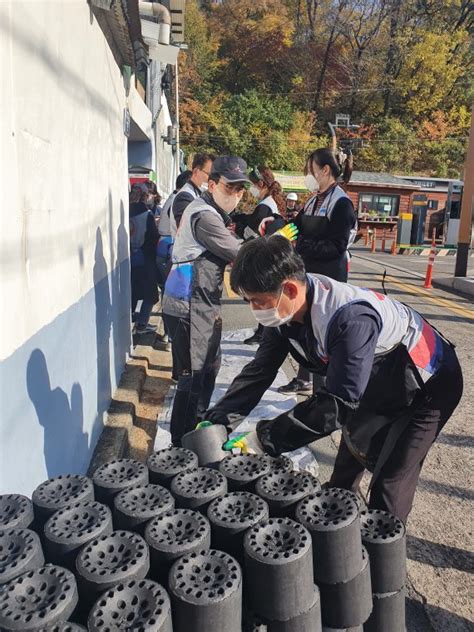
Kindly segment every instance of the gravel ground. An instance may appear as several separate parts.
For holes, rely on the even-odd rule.
[[[473,467],[473,448],[472,413],[474,409],[473,379],[474,375],[474,305],[468,300],[440,290],[424,291],[420,279],[407,272],[389,270],[391,280],[386,285],[388,294],[407,303],[422,313],[455,344],[464,372],[464,395],[461,403],[426,459],[408,525],[408,577],[407,628],[409,632],[465,632],[474,630],[473,587],[472,576],[474,561],[472,533]],[[420,271],[420,257],[395,257],[376,255],[373,263],[354,258],[352,265],[351,282],[379,290],[381,286],[381,266],[374,263],[393,262],[408,270]],[[254,321],[247,306],[227,297],[224,302],[224,328],[230,330],[254,325]],[[314,444],[319,460],[322,480],[329,478],[339,438],[335,436]],[[289,377],[293,375],[292,363],[287,362],[286,367]]]

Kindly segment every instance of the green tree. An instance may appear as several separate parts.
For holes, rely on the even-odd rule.
[[[417,120],[442,106],[450,96],[457,83],[465,74],[464,55],[458,54],[468,46],[468,33],[461,31],[454,33],[438,33],[422,29],[418,34],[418,41],[411,47],[409,55],[395,82],[395,86],[401,97],[404,105],[405,117]]]
[[[204,100],[211,94],[215,92],[215,80],[223,62],[218,56],[219,40],[212,31],[205,14],[201,11],[198,0],[188,0],[186,4],[186,41],[188,45],[188,50],[181,52],[179,57],[180,75],[180,91],[182,99]]]
[[[180,54],[181,130],[182,145],[188,153],[203,149],[241,154],[250,163],[265,163],[276,169],[300,169],[309,150],[328,143],[327,132],[336,112],[349,112],[360,128],[345,135],[345,142],[352,144],[356,169],[405,173],[413,171],[435,175],[458,174],[462,169],[468,115],[474,94],[473,83],[474,50],[471,45],[474,28],[473,0],[287,0],[224,0],[219,6],[207,0],[189,0],[187,4],[186,39],[190,50]]]
[[[304,124],[306,130],[310,127],[307,120],[308,115],[303,114],[295,110],[287,99],[280,97],[268,98],[259,94],[255,89],[232,97],[225,102],[223,109],[225,118],[236,133],[229,133],[229,140],[222,139],[223,147],[233,152],[244,156],[249,164],[264,164],[272,168],[303,168],[305,151],[307,151],[310,138],[307,131],[301,132],[300,124]]]
[[[407,174],[411,172],[421,152],[421,148],[414,130],[406,126],[396,118],[388,117],[381,120],[379,124],[375,126],[375,133],[373,137],[362,150],[358,153],[356,161],[356,168],[369,171]]]

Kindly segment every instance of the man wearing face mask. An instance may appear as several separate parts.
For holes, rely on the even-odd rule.
[[[254,240],[242,246],[231,270],[231,287],[248,301],[257,321],[265,326],[264,338],[254,358],[235,379],[225,395],[206,415],[206,420],[224,425],[233,431],[255,407],[274,380],[288,353],[308,370],[326,375],[325,385],[319,387],[313,396],[273,419],[258,421],[256,431],[226,442],[224,449],[240,446],[255,452],[264,452],[274,456],[297,449],[342,428],[342,437],[330,484],[357,492],[365,469],[373,472],[369,508],[389,511],[405,521],[410,511],[423,462],[430,447],[460,401],[463,385],[462,372],[453,346],[415,310],[386,296],[370,290],[335,281],[326,276],[306,274],[302,260],[288,242],[277,235],[268,239]]]
[[[192,166],[192,174],[188,181],[180,190],[176,195],[173,201],[172,210],[170,217],[171,235],[174,237],[180,224],[181,217],[186,207],[194,200],[207,190],[209,176],[211,172],[214,156],[206,153],[196,153],[193,159]]]
[[[222,326],[220,300],[222,293],[224,271],[227,264],[234,260],[241,243],[227,227],[232,223],[229,215],[238,205],[249,182],[246,172],[247,165],[240,157],[224,156],[215,159],[209,178],[207,191],[188,205],[183,213],[172,251],[172,267],[165,284],[162,308],[166,325],[173,342],[173,372],[179,378],[171,419],[172,444],[180,445],[182,436],[194,428],[209,405],[220,363],[220,345]]]
[[[290,221],[294,220],[302,208],[298,204],[298,195],[294,192],[289,192],[286,198],[286,211],[287,219]]]

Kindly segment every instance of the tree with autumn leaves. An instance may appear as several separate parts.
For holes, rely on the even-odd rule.
[[[337,131],[341,140],[354,151],[357,169],[458,177],[462,168],[472,100],[474,7],[468,0],[248,0],[224,0],[220,3],[188,0],[186,17],[186,38],[189,48],[180,54],[180,113],[182,145],[187,153],[203,150],[243,155],[250,164],[266,164],[275,169],[301,170],[310,148],[329,143],[328,122],[334,122],[336,112],[347,112],[358,129]]]

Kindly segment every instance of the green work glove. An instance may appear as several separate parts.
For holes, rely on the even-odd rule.
[[[264,451],[255,431],[240,434],[224,443],[223,448],[226,451],[231,451],[234,449],[239,448],[243,454],[263,454]]]
[[[210,421],[203,420],[196,425],[195,430],[197,430],[208,427],[213,425],[214,424]]]

